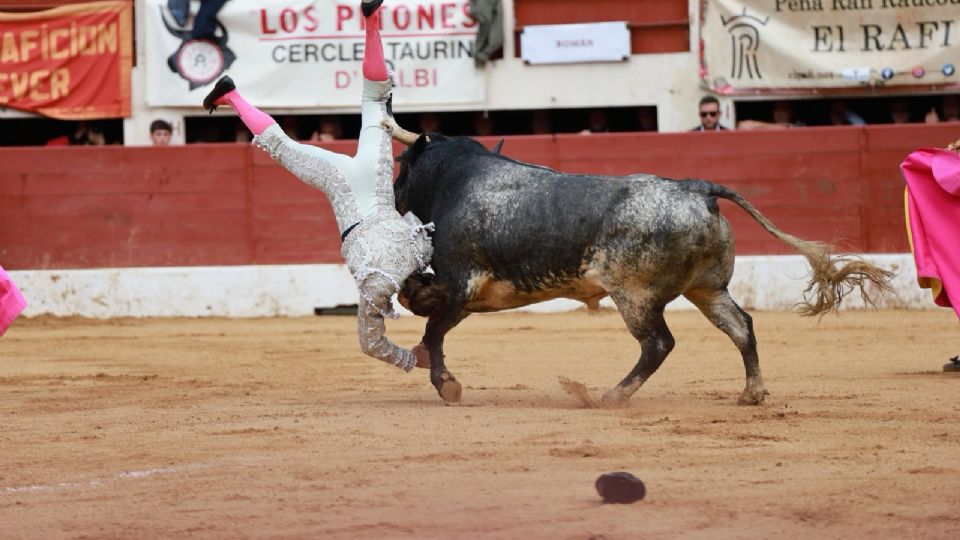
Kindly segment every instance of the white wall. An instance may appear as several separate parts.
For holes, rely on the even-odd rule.
[[[103,318],[172,316],[199,317],[209,316],[240,317],[313,315],[314,308],[357,303],[357,293],[353,280],[344,265],[308,265],[150,268],[75,270],[29,270],[10,273],[28,301],[24,316],[51,315]],[[737,258],[735,274],[730,286],[731,295],[744,309],[767,310],[788,310],[801,300],[808,268],[801,256],[744,256]],[[934,308],[929,292],[917,288],[915,268],[910,254],[866,255],[865,259],[895,272],[894,292],[882,300],[880,307],[919,309]],[[522,308],[534,312],[562,311],[580,308],[584,304],[562,299]],[[671,305],[671,309],[692,309],[692,305],[681,298]],[[852,296],[843,308],[863,308],[859,298]],[[600,304],[614,307],[608,298]]]

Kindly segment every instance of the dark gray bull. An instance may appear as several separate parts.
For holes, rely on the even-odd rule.
[[[563,174],[550,169],[518,162],[490,151],[469,137],[416,136],[394,126],[394,136],[411,147],[400,157],[401,169],[394,187],[398,212],[412,211],[423,223],[434,222],[432,274],[418,274],[406,280],[399,300],[414,313],[429,317],[419,352],[428,351],[431,381],[445,401],[459,401],[461,386],[444,365],[443,337],[470,313],[499,311],[559,297],[579,300],[595,308],[599,300],[609,294],[642,350],[638,363],[620,383],[605,394],[604,401],[626,401],[656,371],[676,344],[664,319],[664,306],[681,295],[691,301],[714,325],[730,337],[743,356],[747,384],[739,398],[739,404],[761,404],[767,392],[761,375],[751,317],[730,297],[727,288],[734,269],[734,241],[729,224],[719,211],[717,198],[732,200],[772,234],[804,255],[814,270],[801,313],[815,316],[836,309],[843,295],[856,288],[871,302],[864,289],[868,281],[884,292],[893,274],[858,260],[832,259],[826,245],[803,240],[779,230],[739,194],[723,186],[700,180],[676,181],[645,174],[621,177]]]

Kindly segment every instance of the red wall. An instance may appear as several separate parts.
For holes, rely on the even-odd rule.
[[[632,54],[642,54],[690,51],[689,38],[690,26],[687,0],[645,0],[641,2],[616,0],[515,0],[514,7],[516,46],[516,56],[521,57],[521,41],[518,36],[524,27],[530,25],[560,24],[617,21],[625,21],[630,29]]]
[[[293,177],[258,149],[246,145],[206,144],[162,148],[78,147],[0,148],[0,264],[9,269],[258,264],[340,262],[340,243],[330,207],[322,194]],[[908,153],[919,146],[944,146],[958,136],[958,124],[935,125],[810,128],[772,132],[650,134],[646,133],[510,137],[504,146],[504,155],[570,172],[613,174],[649,172],[675,178],[707,178],[736,189],[784,230],[808,239],[842,242],[843,249],[856,252],[908,252],[903,226],[903,183],[897,166]],[[739,254],[790,253],[735,206],[722,202],[723,212],[734,225]],[[334,151],[354,153],[355,140],[324,145]],[[497,138],[480,139],[491,147]]]

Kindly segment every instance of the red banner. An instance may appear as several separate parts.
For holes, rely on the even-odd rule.
[[[132,60],[132,1],[116,0],[63,6],[40,12],[14,13],[0,13],[0,106],[37,113],[59,119],[91,119],[125,117],[130,115],[130,76]]]

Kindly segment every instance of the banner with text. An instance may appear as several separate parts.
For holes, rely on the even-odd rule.
[[[626,22],[602,22],[596,23],[550,25],[533,25],[524,27],[521,36],[521,48],[523,61],[530,64],[541,64],[620,61],[627,61],[631,53],[629,28]]]
[[[703,0],[701,7],[701,78],[714,91],[727,94],[754,93],[759,90],[797,90],[914,85],[945,87],[960,85],[955,65],[960,61],[960,0]]]
[[[155,106],[200,106],[203,98],[221,74],[230,74],[246,98],[259,107],[305,108],[359,106],[362,81],[361,67],[364,51],[364,20],[357,0],[278,0],[267,2],[252,0],[230,0],[216,13],[201,13],[205,7],[193,1],[197,16],[177,19],[169,11],[166,0],[146,0],[148,105]],[[381,36],[387,63],[394,73],[394,105],[479,104],[485,100],[485,76],[474,67],[473,57],[478,24],[468,15],[468,0],[402,0],[383,3]]]
[[[36,113],[59,119],[92,119],[126,117],[130,115],[130,78],[132,58],[132,1],[105,1],[70,5],[42,11],[17,13],[0,12],[0,106]]]

